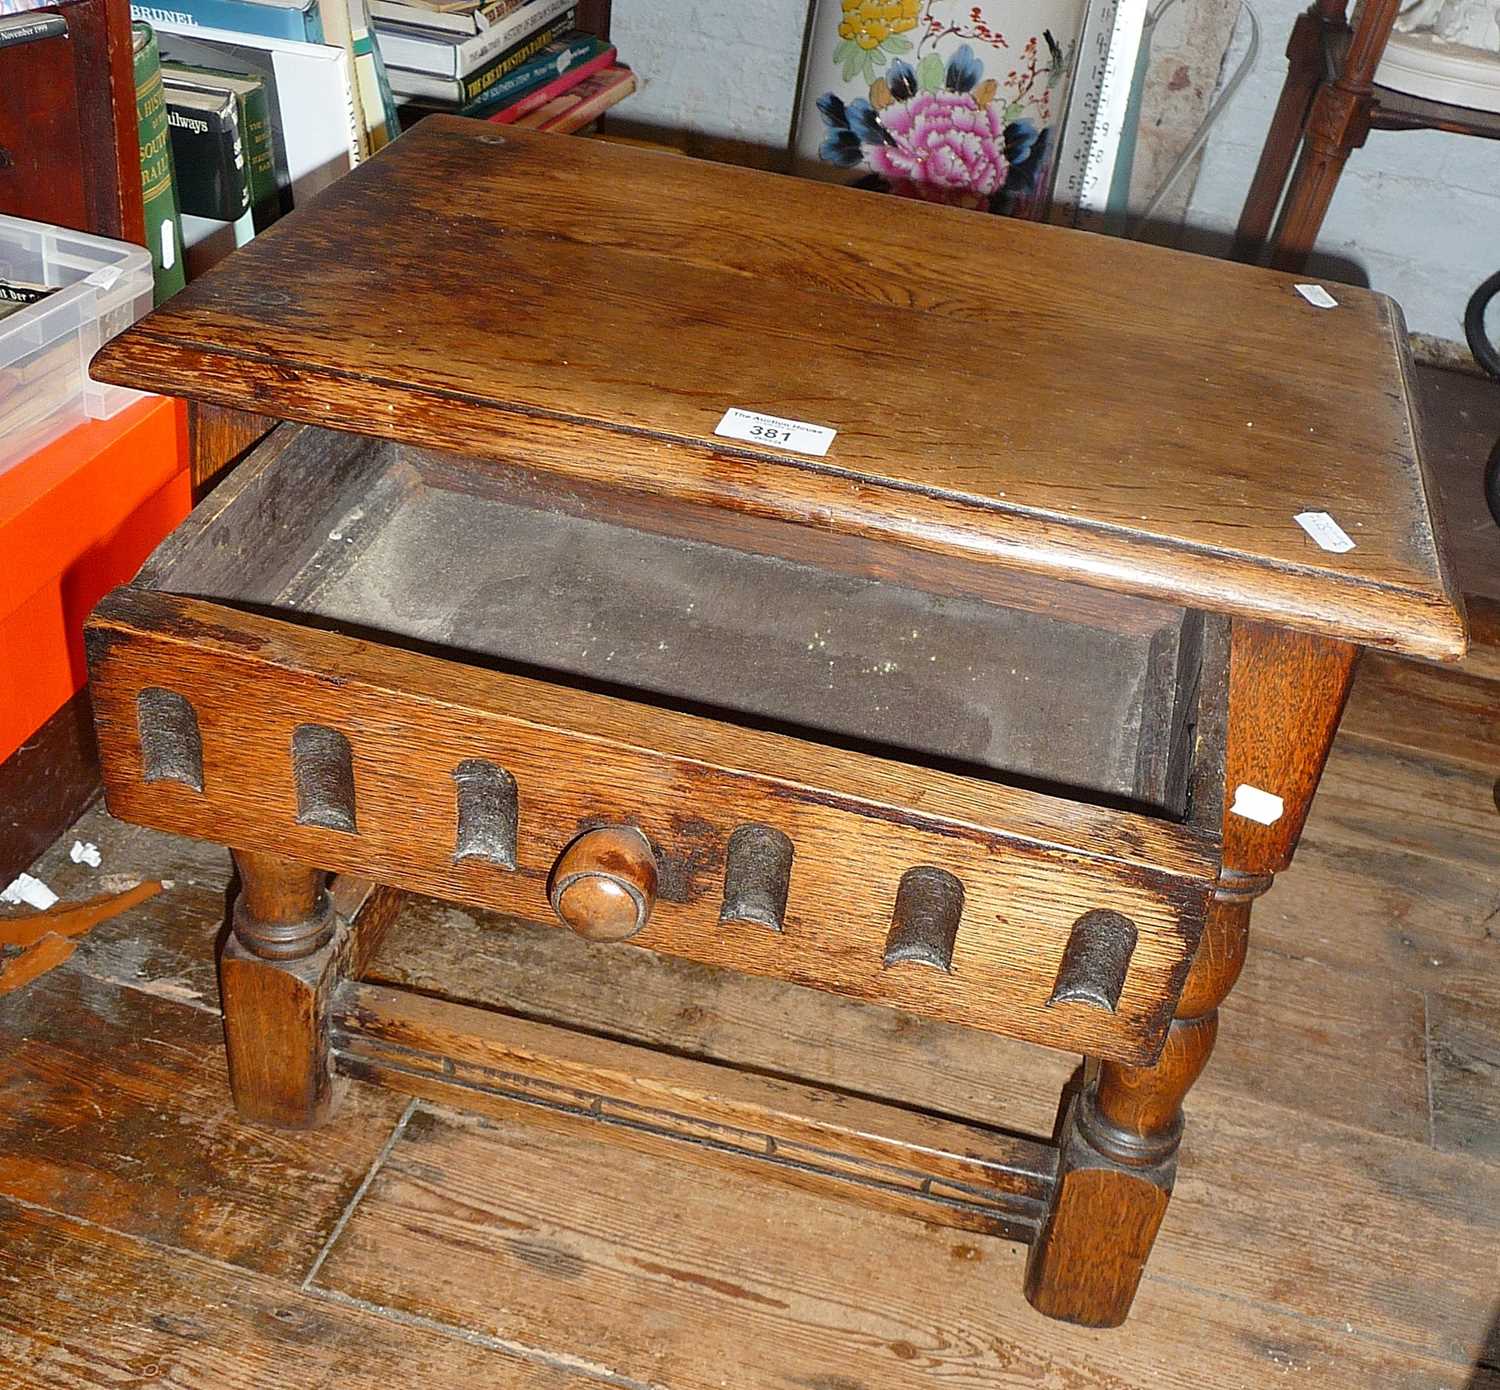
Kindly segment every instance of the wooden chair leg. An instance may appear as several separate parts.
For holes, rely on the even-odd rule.
[[[1269,265],[1280,270],[1299,271],[1312,251],[1350,152],[1363,146],[1370,130],[1374,75],[1394,24],[1400,0],[1365,0],[1337,79],[1318,88],[1307,117],[1302,151],[1273,234]]]
[[[328,1035],[328,1008],[334,990],[345,976],[358,973],[399,907],[398,892],[345,878],[328,887],[325,873],[273,855],[235,850],[242,888],[233,909],[231,930],[219,957],[220,992],[231,1086],[238,1111],[248,1120],[284,1128],[311,1128],[330,1115],[335,1099]]]
[[[1268,263],[1273,268],[1294,273],[1302,270],[1313,249],[1352,148],[1345,135],[1324,133],[1348,128],[1350,96],[1335,87],[1324,86],[1315,97],[1302,150],[1273,235]]]
[[[1253,262],[1261,257],[1303,136],[1313,101],[1324,74],[1322,51],[1323,22],[1315,9],[1297,17],[1287,47],[1288,71],[1238,225],[1232,255],[1237,260]]]
[[[1058,1184],[1047,1219],[1029,1257],[1025,1287],[1027,1299],[1044,1315],[1092,1327],[1118,1327],[1128,1314],[1172,1189],[1183,1126],[1182,1102],[1207,1063],[1217,1033],[1217,1008],[1233,986],[1244,962],[1251,900],[1270,886],[1270,875],[1240,875],[1226,870],[1218,889],[1161,1058],[1151,1067],[1130,1067],[1104,1062],[1068,1111],[1061,1140]]]

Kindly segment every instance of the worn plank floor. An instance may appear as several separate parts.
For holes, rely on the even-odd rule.
[[[222,850],[119,825],[96,808],[75,829],[105,854],[101,871],[68,862],[69,835],[36,868],[62,894],[82,898],[153,875],[167,891],[89,933],[69,963],[0,1002],[0,1387],[500,1386],[880,1390],[884,1387],[1371,1387],[1500,1390],[1500,719],[1500,665],[1483,652],[1460,673],[1367,661],[1298,862],[1257,909],[1255,952],[1226,1013],[1215,1062],[1193,1093],[1180,1182],[1132,1321],[1118,1332],[1087,1333],[1037,1319],[1020,1296],[1021,1249],[680,1161],[668,1146],[613,1144],[587,1121],[479,1120],[352,1085],[337,1124],[310,1136],[242,1126],[227,1102],[211,951],[223,915],[228,865]],[[591,947],[568,933],[413,901],[372,974],[531,1013],[1019,1129],[1047,1131],[1074,1058],[621,948]]]

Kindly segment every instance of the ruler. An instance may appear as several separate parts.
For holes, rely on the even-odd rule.
[[[1149,0],[1092,0],[1078,42],[1073,79],[1059,148],[1050,221],[1093,229],[1102,229],[1115,171]]]

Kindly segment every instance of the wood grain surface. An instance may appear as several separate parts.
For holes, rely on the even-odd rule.
[[[89,627],[92,686],[111,810],[142,823],[238,845],[272,845],[287,858],[477,905],[545,916],[547,876],[564,845],[591,823],[636,824],[659,847],[663,885],[639,945],[1119,1060],[1145,1063],[1155,1056],[1193,953],[1217,863],[1209,831],[1087,805],[449,662],[148,590],[120,589],[102,603]],[[796,845],[785,932],[719,919],[725,845],[739,823],[771,824]],[[968,895],[949,972],[912,962],[885,967],[883,953],[901,875],[926,863],[957,875]],[[1121,912],[1136,925],[1138,940],[1116,1010],[1049,1001],[1073,922],[1097,907]],[[455,859],[458,815],[453,770],[475,756],[491,760],[515,777],[521,816],[516,872],[479,858]],[[301,821],[291,765],[293,731],[311,725],[345,730],[352,744],[358,832]],[[203,745],[203,791],[174,780],[144,780],[137,696],[169,673],[173,687],[190,692]]]
[[[105,1226],[162,1247],[194,1251],[217,1262],[283,1276],[300,1275],[324,1243],[405,1105],[404,1098],[363,1087],[349,1099],[343,1125],[308,1134],[281,1132],[239,1120],[230,1097],[218,1014],[183,1002],[184,988],[120,988],[69,965],[0,1000],[0,1086],[5,1122],[0,1127],[0,1194]],[[198,950],[209,960],[212,924],[196,923]],[[163,979],[142,973],[136,984],[160,984]],[[149,960],[138,946],[135,960]]]
[[[99,378],[227,406],[500,459],[522,459],[539,470],[1146,595],[1426,655],[1454,658],[1464,650],[1463,620],[1433,528],[1410,398],[1404,325],[1388,299],[1343,286],[1337,311],[1316,310],[1294,294],[1292,277],[1146,246],[594,142],[571,142],[436,117],[105,347],[92,368]],[[731,405],[828,426],[838,435],[824,459],[714,438],[714,426]],[[1357,543],[1343,555],[1322,551],[1292,520],[1304,510],[1328,511]],[[380,239],[379,263],[346,254],[351,236]]]
[[[1091,1333],[1024,1314],[1017,1291],[1023,1248],[788,1193],[748,1206],[728,1174],[712,1184],[691,1168],[572,1131],[418,1113],[411,1121],[319,1272],[316,1285],[414,1317],[533,1339],[643,1384],[719,1390],[728,1364],[751,1385],[918,1388],[938,1378],[985,1388],[1034,1384],[1186,1387],[1203,1384],[1204,1355],[1212,1356],[1215,1385],[1262,1389],[1296,1373],[1310,1386],[1456,1387],[1485,1340],[1496,1263],[1485,1243],[1493,1220],[1466,1231],[1454,1217],[1496,1190],[1495,1172],[1435,1155],[1430,1177],[1396,1168],[1406,1150],[1310,1119],[1289,1143],[1284,1112],[1251,1103],[1210,1146],[1192,1153],[1131,1321],[1119,1333]],[[1422,1242],[1400,1228],[1400,1215],[1431,1202],[1432,1229]],[[1421,1282],[1457,1272],[1441,1310]],[[619,1291],[629,1290],[629,1318],[618,1313]],[[1297,1194],[1316,1190],[1320,1204],[1299,1203]],[[1326,1152],[1334,1170],[1312,1167]]]
[[[0,1384],[8,1390],[94,1390],[101,1385],[170,1385],[176,1390],[307,1390],[313,1386],[338,1386],[340,1390],[386,1390],[393,1384],[453,1387],[484,1386],[489,1390],[595,1390],[599,1381],[558,1364],[547,1364],[485,1337],[456,1338],[447,1330],[396,1322],[376,1310],[344,1305],[267,1276],[227,1269],[220,1262],[0,1199],[0,1240],[12,1285],[0,1308]]]
[[[194,402],[189,407],[188,423],[191,478],[195,496],[201,496],[226,471],[278,423],[274,418]]]
[[[746,1382],[814,1390],[922,1390],[939,1380],[990,1390],[1040,1385],[1090,1390],[1248,1390],[1291,1384],[1314,1390],[1498,1390],[1500,1163],[1484,1139],[1500,1131],[1500,1091],[1494,1083],[1500,836],[1492,788],[1421,745],[1425,727],[1440,744],[1454,725],[1430,703],[1387,739],[1359,722],[1364,666],[1296,862],[1256,906],[1256,944],[1223,1022],[1214,1063],[1190,1095],[1182,1174],[1130,1321],[1105,1334],[1038,1319],[1020,1297],[1021,1246],[767,1184],[755,1174],[683,1164],[666,1153],[525,1121],[495,1125],[421,1107],[397,1137],[398,1098],[357,1085],[340,1122],[312,1134],[268,1134],[235,1121],[225,1093],[210,942],[223,920],[230,858],[221,848],[119,823],[97,806],[34,869],[69,901],[159,876],[167,890],[83,936],[72,961],[0,1004],[6,1057],[26,1060],[0,1087],[7,1119],[21,1106],[46,1162],[0,1161],[5,1187],[25,1203],[0,1230],[0,1384],[7,1390],[72,1390],[158,1378],[196,1390],[334,1382],[362,1390],[405,1377],[440,1390],[478,1385],[717,1387],[747,1366]],[[371,975],[585,1030],[990,1125],[1045,1134],[1074,1059],[1004,1038],[642,951],[591,945],[566,932],[419,899],[398,920]],[[104,872],[68,860],[73,834],[101,845]],[[1455,817],[1428,835],[1417,825],[1453,793]]]

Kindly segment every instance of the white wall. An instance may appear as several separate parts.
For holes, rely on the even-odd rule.
[[[610,120],[610,130],[662,139],[702,156],[767,167],[781,167],[785,157],[809,0],[613,0],[610,32],[623,60],[635,68],[642,80],[642,87]]]
[[[1463,305],[1479,282],[1500,268],[1500,142],[1428,131],[1372,134],[1364,148],[1351,154],[1318,243],[1314,271],[1329,278],[1369,284],[1399,300],[1411,330],[1461,342]],[[1179,245],[1221,254],[1237,221],[1284,76],[1286,36],[1306,0],[1251,0],[1265,32],[1258,62],[1210,138],[1187,212],[1187,229]],[[1232,69],[1238,54],[1232,50],[1225,69]]]

